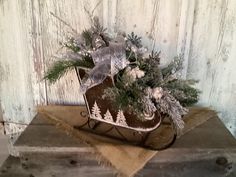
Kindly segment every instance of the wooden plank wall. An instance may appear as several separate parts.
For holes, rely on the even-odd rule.
[[[192,30],[192,35],[190,51],[188,63],[188,68],[187,73],[189,78],[195,78],[200,80],[198,86],[202,91],[200,102],[201,105],[211,106],[219,112],[219,116],[236,138],[236,68],[235,70],[236,64],[236,0],[198,0],[195,5],[194,22]]]
[[[201,80],[197,86],[203,90],[200,103],[204,105],[210,105],[221,111],[223,110],[222,119],[228,127],[232,126],[230,130],[235,133],[235,118],[233,117],[235,105],[235,82],[233,79],[234,70],[233,69],[235,41],[232,36],[235,28],[235,0],[211,0],[207,1],[199,0],[138,0],[134,1],[130,0],[26,0],[23,1],[19,0],[12,1],[4,0],[0,0],[0,101],[3,114],[4,120],[11,123],[7,124],[7,129],[10,134],[22,130],[31,120],[35,113],[35,106],[43,104],[83,104],[83,99],[80,93],[78,92],[79,84],[74,72],[68,73],[63,80],[51,85],[41,80],[45,71],[52,63],[56,59],[51,56],[56,53],[60,47],[59,42],[65,40],[65,37],[71,29],[52,16],[51,12],[57,16],[64,20],[79,32],[90,25],[85,8],[99,17],[104,25],[110,33],[122,31],[129,33],[133,31],[137,34],[143,37],[143,43],[151,49],[161,50],[163,66],[168,64],[172,58],[178,54],[183,54],[185,59],[185,69],[183,73],[184,77],[195,78]]]

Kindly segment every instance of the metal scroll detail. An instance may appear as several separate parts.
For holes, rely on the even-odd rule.
[[[79,124],[81,125],[74,126],[74,128],[79,129],[80,129],[104,136],[110,137],[113,139],[117,139],[122,141],[122,142],[147,148],[154,150],[161,150],[167,148],[171,145],[172,145],[176,138],[175,128],[172,121],[167,117],[161,119],[161,122],[158,127],[152,130],[143,132],[137,131],[125,126],[122,118],[122,123],[118,125],[116,122],[114,122],[113,118],[109,112],[108,110],[104,115],[105,116],[101,117],[99,116],[95,119],[90,116],[89,116],[88,112],[81,112],[80,116],[83,121]],[[122,114],[119,110],[117,114]]]

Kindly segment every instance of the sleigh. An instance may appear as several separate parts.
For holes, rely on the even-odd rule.
[[[181,118],[188,113],[188,109],[184,107],[197,102],[200,91],[190,86],[197,81],[191,80],[185,80],[178,78],[182,68],[183,60],[180,56],[175,58],[165,67],[160,67],[160,52],[154,51],[150,51],[142,45],[141,38],[133,33],[127,35],[123,33],[108,35],[105,28],[101,25],[98,18],[94,17],[90,28],[85,30],[81,33],[68,38],[68,40],[62,44],[65,49],[57,58],[61,59],[53,64],[46,73],[45,77],[51,84],[60,79],[67,71],[75,69],[80,83],[80,93],[83,93],[87,109],[87,113],[81,115],[84,119],[81,124],[74,127],[113,138],[132,144],[141,146],[147,148],[158,150],[166,148],[173,144],[176,138],[178,132],[184,128],[184,122]]]
[[[127,111],[119,110],[115,109],[112,102],[110,100],[102,98],[103,91],[107,88],[112,86],[112,81],[110,77],[107,77],[102,83],[96,86],[91,88],[83,95],[85,103],[87,108],[87,112],[82,115],[86,120],[83,124],[77,126],[74,128],[80,129],[101,135],[106,136],[117,139],[130,144],[135,145],[154,150],[161,150],[167,148],[173,144],[176,139],[176,128],[171,119],[166,114],[162,114],[157,111],[152,115],[147,115],[143,121],[133,117],[136,115]],[[76,69],[78,78],[80,82],[84,75],[84,70]]]

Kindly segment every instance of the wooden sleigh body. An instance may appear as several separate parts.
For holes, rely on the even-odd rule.
[[[112,82],[108,76],[102,83],[87,90],[85,94],[84,93],[84,98],[88,112],[87,121],[81,125],[75,127],[81,129],[98,134],[107,136],[124,141],[128,143],[151,149],[158,150],[164,149],[168,147],[173,144],[177,136],[175,127],[173,123],[169,117],[158,112],[150,116],[145,117],[145,120],[134,118],[135,114],[130,113],[126,111],[120,110],[115,109],[110,100],[102,98],[103,92],[107,87],[112,87]],[[84,75],[84,72],[81,70],[77,70],[77,75],[80,82]]]

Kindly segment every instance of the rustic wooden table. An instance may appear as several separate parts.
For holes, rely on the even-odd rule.
[[[43,115],[39,114],[23,133],[15,144],[14,148],[19,153],[19,157],[14,157],[10,156],[1,168],[0,173],[0,177],[88,177],[109,177],[116,176],[116,171],[111,168],[101,166],[91,154],[95,150],[85,145],[78,140],[68,135],[64,132],[58,129],[51,123],[44,119]],[[159,176],[166,177],[201,177],[224,177],[222,176],[232,177],[236,177],[236,140],[228,131],[221,122],[217,116],[212,118],[179,138],[171,148],[160,152],[144,166],[146,167],[135,176],[140,177],[155,177]]]

